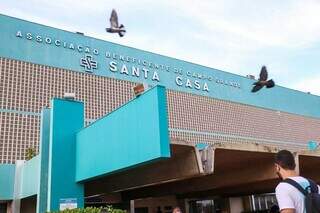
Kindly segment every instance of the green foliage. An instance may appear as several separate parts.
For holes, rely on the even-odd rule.
[[[30,160],[31,159],[35,156],[36,156],[36,150],[33,148],[29,147],[28,149],[27,147],[26,154],[26,160]]]
[[[69,209],[61,211],[49,212],[50,213],[128,213],[125,210],[117,209],[112,208],[112,206],[108,206],[103,208],[103,207],[98,208],[94,207],[90,207],[79,209],[81,208],[73,209]]]

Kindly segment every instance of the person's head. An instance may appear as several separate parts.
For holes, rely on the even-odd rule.
[[[279,206],[275,204],[271,206],[269,213],[279,213],[280,211]]]
[[[293,155],[290,151],[286,150],[282,150],[278,152],[275,157],[275,163],[276,171],[279,177],[282,178],[283,178],[283,173],[294,171],[296,166],[294,157]]]
[[[180,208],[179,207],[175,207],[173,210],[173,213],[182,213]]]

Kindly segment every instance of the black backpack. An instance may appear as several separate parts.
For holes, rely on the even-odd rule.
[[[309,179],[308,179],[310,186],[304,189],[302,186],[295,181],[289,178],[282,181],[293,186],[301,192],[305,197],[305,201],[306,213],[320,213],[320,195],[319,193],[317,184],[313,181]]]

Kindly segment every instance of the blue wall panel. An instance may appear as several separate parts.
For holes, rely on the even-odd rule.
[[[1,28],[0,35],[0,57],[10,58],[25,61],[82,72],[136,82],[146,82],[152,85],[162,85],[169,89],[191,93],[260,107],[308,116],[320,118],[320,97],[293,90],[278,86],[272,89],[264,89],[254,94],[250,92],[254,81],[244,77],[180,60],[144,51],[85,36],[33,23],[2,15],[0,15],[0,24]],[[90,60],[97,62],[97,68],[89,70],[80,64],[82,59],[88,59],[87,56],[91,57]],[[139,68],[140,72],[139,76],[132,74],[132,67]],[[159,81],[154,78],[154,72],[158,73]],[[204,84],[208,85],[209,91],[204,90]],[[196,81],[201,85],[199,90],[196,85]],[[188,78],[192,84],[187,84]],[[147,68],[147,72],[142,70]]]
[[[76,160],[76,177],[77,181],[81,181],[108,174],[154,160],[163,158],[170,157],[168,126],[166,96],[165,88],[157,86],[119,108],[80,131],[77,135]]]
[[[77,199],[78,207],[83,207],[84,203],[84,190],[83,185],[75,182],[75,158],[76,138],[76,134],[84,125],[84,106],[82,102],[71,101],[60,99],[53,99],[51,103],[50,126],[49,164],[48,179],[48,197],[47,210],[55,211],[60,209],[59,208],[60,199]]]
[[[13,198],[14,185],[15,171],[15,165],[13,164],[0,164],[0,200],[12,200]]]

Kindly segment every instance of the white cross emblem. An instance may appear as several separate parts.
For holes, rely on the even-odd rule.
[[[80,59],[80,66],[84,67],[86,72],[93,72],[93,69],[97,69],[97,61],[94,61],[92,56],[90,55],[85,55],[85,57]]]

